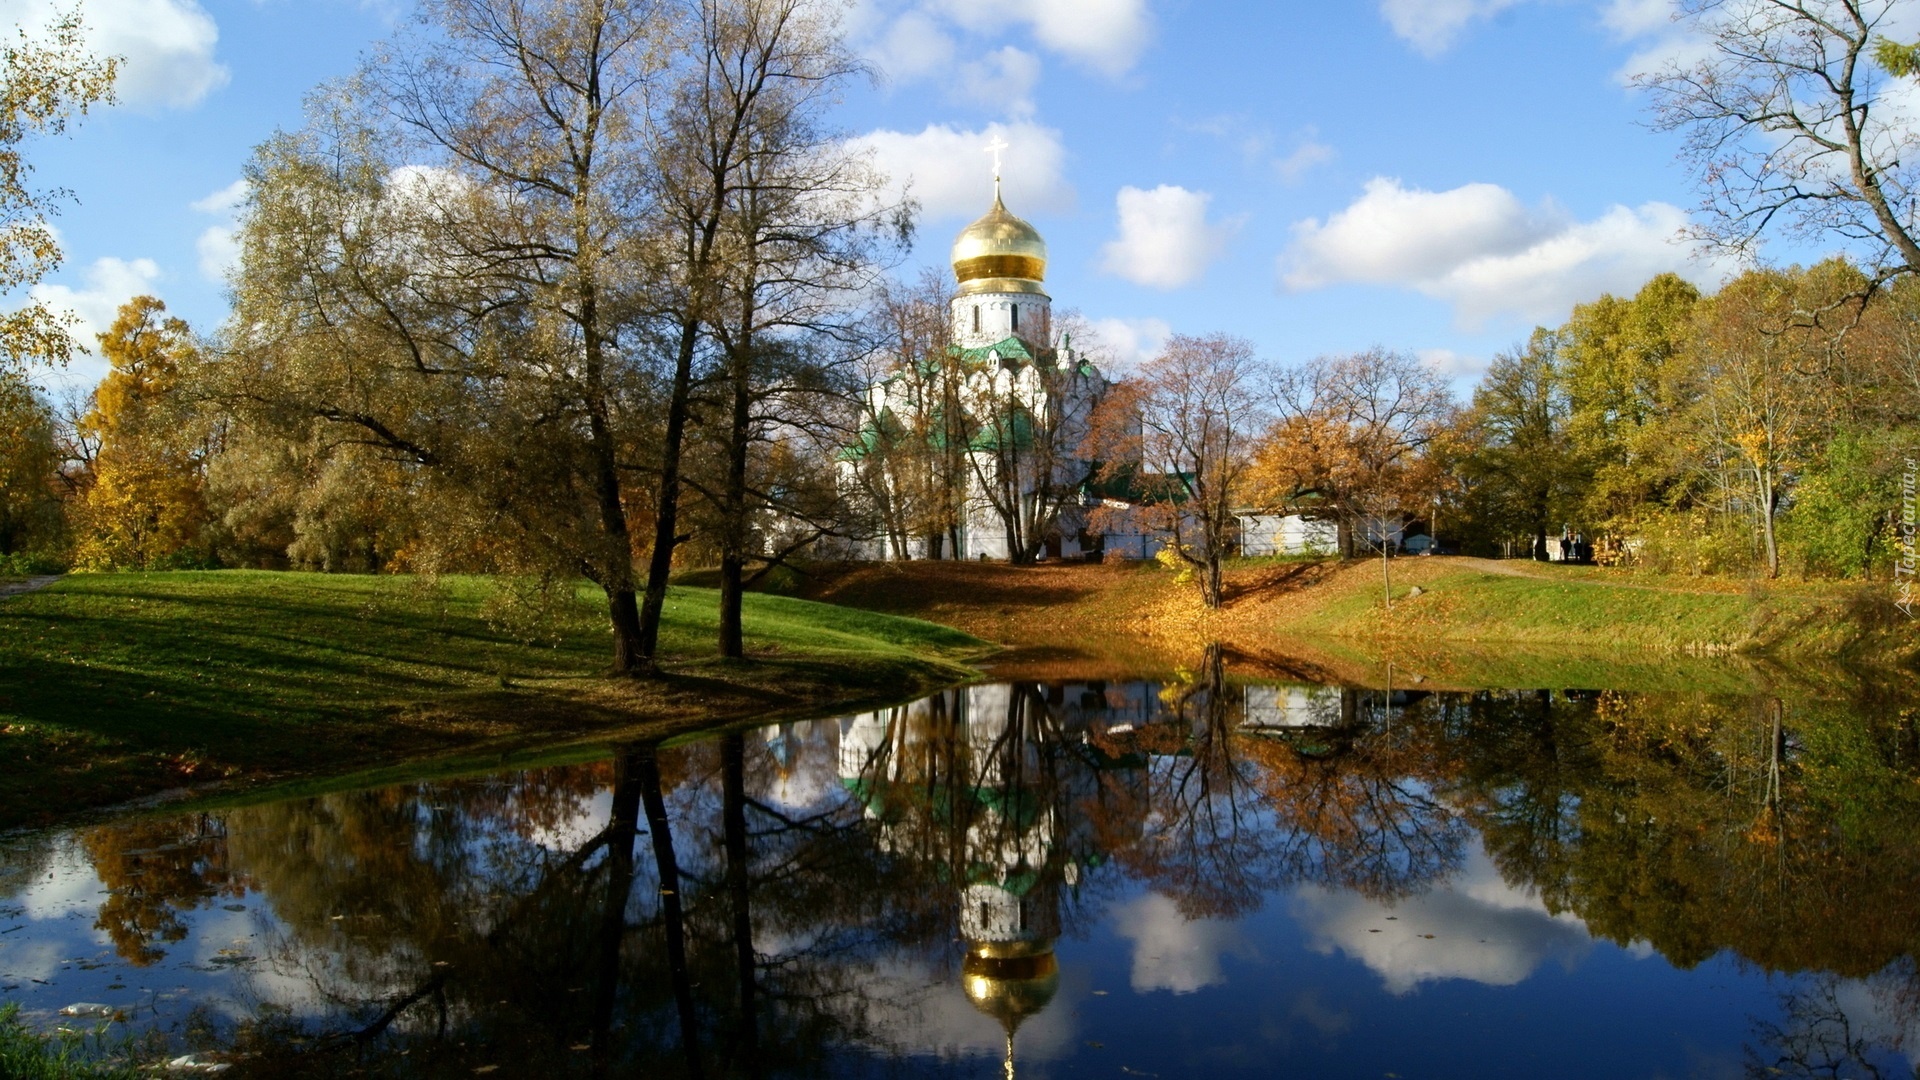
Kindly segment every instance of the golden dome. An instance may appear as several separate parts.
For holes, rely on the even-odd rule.
[[[1003,204],[996,188],[994,203],[988,213],[961,231],[952,248],[952,264],[963,295],[994,292],[1019,292],[1041,294],[1047,258],[1046,242],[1032,225],[1010,213]]]
[[[975,944],[963,959],[962,974],[966,995],[978,1010],[999,1020],[1011,1030],[1026,1018],[1042,1011],[1053,999],[1059,987],[1059,966],[1050,943]]]

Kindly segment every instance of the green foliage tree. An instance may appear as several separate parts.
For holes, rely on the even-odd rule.
[[[50,408],[18,373],[0,370],[0,558],[44,551],[57,545],[63,530],[62,508],[53,487],[60,460],[55,435],[54,417]]]
[[[1528,547],[1534,559],[1546,559],[1548,531],[1578,515],[1577,501],[1584,487],[1585,473],[1566,432],[1570,410],[1559,360],[1560,336],[1538,329],[1524,347],[1495,357],[1475,393],[1464,422],[1478,429],[1472,441],[1474,449],[1455,466],[1474,492],[1479,525],[1495,536],[1530,536]]]
[[[253,425],[310,446],[320,424],[338,431],[321,441],[362,447],[420,481],[442,512],[432,533],[440,558],[483,568],[548,570],[588,576],[606,595],[616,672],[642,667],[632,519],[629,480],[653,422],[643,342],[622,335],[636,317],[636,267],[646,262],[650,123],[647,100],[662,64],[664,27],[653,5],[611,0],[562,7],[508,0],[447,0],[423,6],[424,24],[386,44],[358,77],[315,98],[308,127],[262,145],[248,171],[253,193],[220,392]]]
[[[1618,533],[1627,533],[1646,515],[1683,497],[1681,445],[1674,437],[1673,422],[1687,406],[1689,387],[1681,377],[1688,363],[1686,352],[1700,291],[1673,274],[1663,274],[1649,281],[1630,301],[1607,295],[1574,309],[1571,319],[1558,331],[1559,358],[1567,399],[1566,433],[1569,453],[1591,472],[1577,511],[1585,520]]]

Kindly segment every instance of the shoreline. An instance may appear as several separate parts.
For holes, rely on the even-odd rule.
[[[947,627],[774,597],[749,597],[749,659],[729,663],[711,655],[714,596],[702,590],[674,589],[662,635],[662,677],[624,680],[604,675],[605,632],[594,609],[575,599],[551,620],[554,639],[529,642],[502,628],[487,607],[499,591],[495,582],[218,571],[165,574],[71,576],[52,588],[0,601],[0,762],[0,831],[37,828],[167,793],[255,790],[387,769],[413,770],[456,755],[489,757],[619,737],[657,740],[754,716],[812,712],[903,696],[979,677],[974,663],[995,648]]]

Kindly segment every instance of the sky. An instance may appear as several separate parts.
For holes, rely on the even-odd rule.
[[[1703,258],[1679,238],[1698,196],[1672,135],[1656,132],[1630,74],[1695,47],[1671,23],[1671,0],[860,0],[847,14],[848,39],[877,69],[875,82],[853,85],[830,121],[921,203],[914,250],[898,272],[945,265],[953,234],[986,209],[991,196],[990,140],[1004,139],[1006,203],[1047,237],[1053,304],[1091,319],[1117,370],[1150,356],[1169,333],[1242,335],[1277,363],[1380,346],[1417,354],[1467,389],[1490,357],[1606,291],[1629,295],[1654,274],[1673,270],[1711,290],[1733,269],[1725,259]],[[276,130],[300,126],[302,98],[324,81],[350,74],[366,51],[409,15],[399,0],[80,0],[98,50],[126,57],[118,103],[28,150],[38,181],[74,193],[57,220],[67,262],[33,292],[76,313],[87,341],[128,297],[152,292],[200,331],[215,331],[228,310],[224,283],[249,152]],[[54,0],[0,0],[19,25],[44,23]],[[91,385],[105,367],[86,357],[46,384]]]

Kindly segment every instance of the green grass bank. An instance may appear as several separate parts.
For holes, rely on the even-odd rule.
[[[746,597],[747,661],[719,661],[712,646],[718,597],[706,589],[676,588],[670,593],[662,633],[663,677],[646,680],[608,679],[611,645],[599,592],[586,587],[536,601],[491,578],[438,579],[221,571],[72,576],[40,591],[0,599],[0,828],[44,823],[83,809],[215,780],[253,784],[358,770],[477,749],[498,752],[579,738],[653,738],[744,717],[895,698],[968,677],[987,645],[960,632],[930,623],[766,594]]]
[[[1402,559],[1393,563],[1392,606],[1385,605],[1379,563],[1358,562],[1338,568],[1303,593],[1287,619],[1290,632],[1306,635],[1491,645],[1600,647],[1610,651],[1702,655],[1740,653],[1786,660],[1843,661],[1897,666],[1911,663],[1920,644],[1920,625],[1897,608],[1888,586],[1814,582],[1759,582],[1631,574],[1616,570],[1465,559]]]

